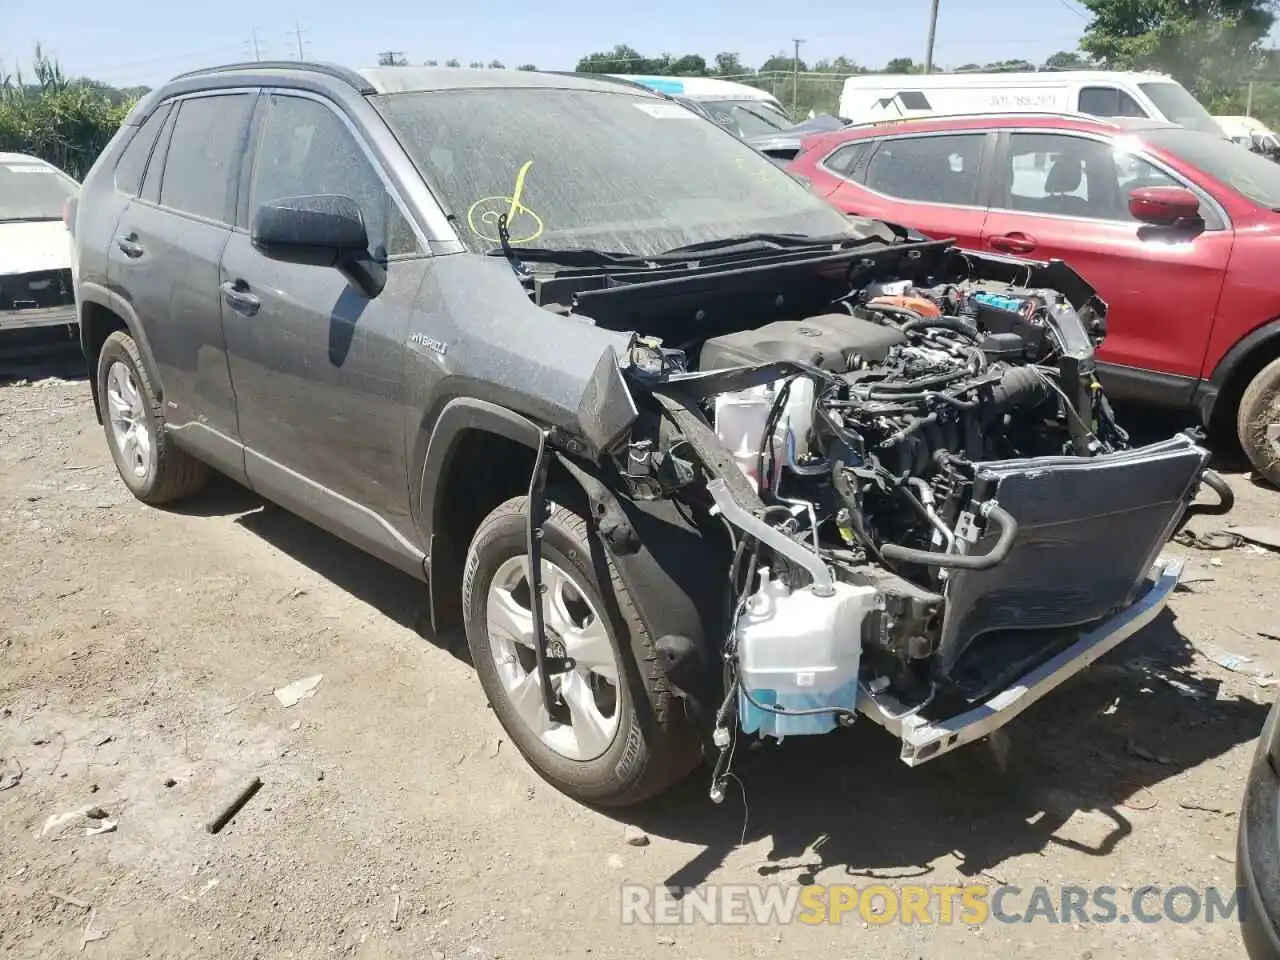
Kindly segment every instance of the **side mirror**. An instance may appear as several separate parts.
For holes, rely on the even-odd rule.
[[[369,242],[361,211],[357,203],[348,197],[335,195],[320,195],[283,198],[262,204],[255,212],[251,227],[251,242],[264,256],[278,261],[308,265],[334,267],[349,259],[368,256]]]
[[[1128,204],[1131,215],[1139,221],[1156,226],[1173,226],[1198,219],[1200,215],[1200,201],[1193,192],[1183,187],[1155,186],[1137,188],[1129,194]]]
[[[335,268],[369,298],[377,297],[386,285],[386,270],[383,264],[374,259],[369,249],[369,240],[360,207],[352,198],[339,195],[316,195],[285,198],[264,203],[255,211],[250,233],[252,245],[268,258],[282,262]]]

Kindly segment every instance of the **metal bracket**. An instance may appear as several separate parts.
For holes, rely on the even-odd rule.
[[[542,696],[549,717],[556,718],[564,711],[558,704],[550,683],[551,670],[561,674],[566,658],[552,658],[546,648],[547,640],[543,611],[543,598],[545,590],[541,575],[542,548],[544,535],[543,526],[549,514],[545,490],[550,461],[549,433],[542,429],[539,436],[539,442],[528,494],[527,551],[534,648]]]

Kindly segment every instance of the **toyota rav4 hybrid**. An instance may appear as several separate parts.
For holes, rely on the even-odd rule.
[[[1093,375],[1107,307],[1065,264],[959,254],[946,242],[916,241],[879,221],[849,220],[733,135],[656,93],[604,78],[512,72],[257,63],[187,73],[145,97],[91,171],[73,216],[82,336],[105,438],[123,481],[142,502],[160,504],[197,493],[211,467],[426,582],[435,631],[463,626],[481,685],[514,744],[545,779],[582,801],[620,806],[656,793],[710,759],[712,798],[719,798],[738,733],[777,738],[822,734],[863,716],[898,736],[904,762],[916,765],[988,734],[1154,619],[1179,577],[1161,550],[1191,512],[1226,510],[1231,495],[1188,435],[1133,448]]]
[[[1280,277],[1274,267],[1280,246],[1280,165],[1209,132],[1142,119],[1022,115],[941,118],[854,128],[810,139],[788,168],[844,212],[889,219],[964,248],[1065,260],[1090,281],[1109,306],[1109,334],[1098,355],[1100,379],[1113,397],[1191,411],[1217,436],[1236,436],[1260,477],[1280,486]]]

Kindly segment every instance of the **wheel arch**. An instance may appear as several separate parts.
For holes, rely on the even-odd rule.
[[[102,422],[101,399],[98,392],[97,377],[97,361],[103,345],[112,332],[120,330],[128,333],[137,345],[142,361],[147,367],[147,373],[159,396],[163,401],[163,385],[141,321],[125,299],[105,287],[92,283],[83,283],[77,293],[81,351],[85,357],[97,421]]]
[[[705,710],[719,683],[714,653],[725,628],[720,591],[728,565],[720,544],[705,537],[671,501],[637,502],[615,494],[606,469],[557,451],[552,459],[546,488],[558,496],[574,497],[598,540],[604,545],[655,645],[674,692],[696,713]],[[421,473],[417,523],[428,548],[428,577],[433,631],[437,634],[462,626],[461,586],[466,553],[476,529],[491,510],[513,496],[528,495],[542,430],[533,420],[499,405],[470,398],[455,398],[446,405],[430,435]]]
[[[1215,431],[1226,429],[1233,434],[1235,410],[1248,384],[1264,366],[1280,357],[1280,317],[1255,329],[1235,343],[1217,364],[1211,376],[1202,389],[1198,402],[1198,414],[1203,425]]]

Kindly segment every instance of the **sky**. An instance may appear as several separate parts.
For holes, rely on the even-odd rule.
[[[734,51],[751,67],[791,47],[792,38],[802,38],[801,57],[805,62],[844,55],[866,66],[880,66],[896,55],[923,60],[930,0],[648,0],[635,6],[584,0],[473,0],[461,3],[385,0],[367,6],[347,0],[136,0],[122,4],[95,0],[59,0],[54,18],[49,7],[31,0],[0,0],[0,73],[28,64],[37,41],[60,61],[67,75],[88,76],[118,85],[157,84],[184,70],[254,58],[254,33],[262,58],[296,58],[299,27],[306,57],[360,67],[374,65],[381,50],[399,50],[413,63],[454,58],[462,62],[500,60],[508,66],[531,62],[544,69],[572,69],[580,56],[625,42],[645,55],[700,53],[709,60],[719,51]],[[945,65],[1023,58],[1038,62],[1059,49],[1073,49],[1088,18],[1074,0],[941,0],[935,62]]]

